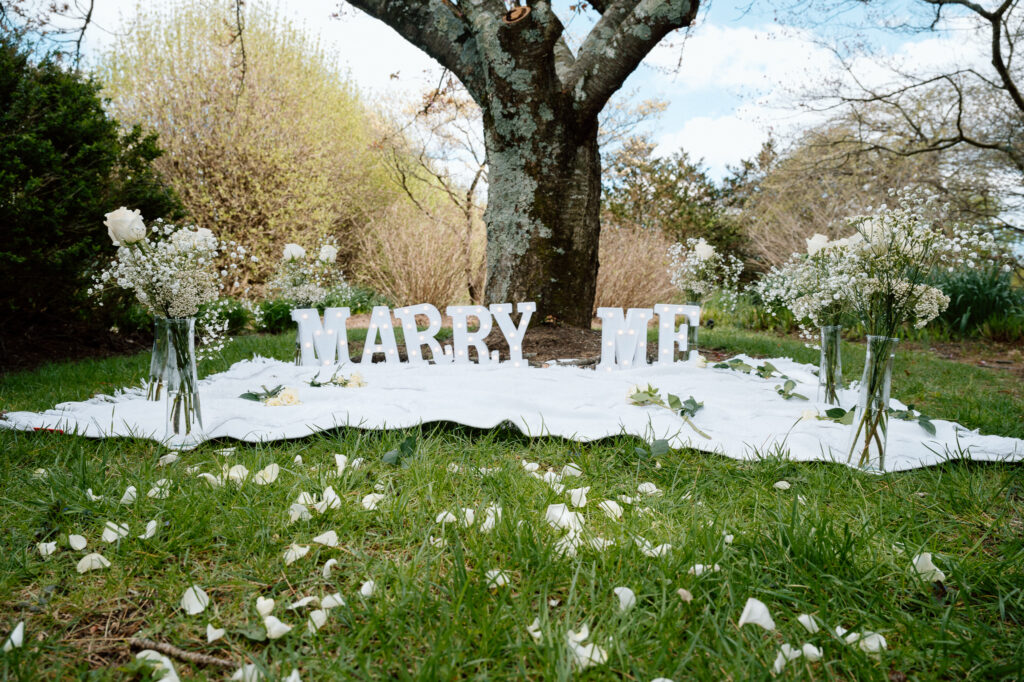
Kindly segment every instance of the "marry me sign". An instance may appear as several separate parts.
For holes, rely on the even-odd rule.
[[[389,364],[401,362],[392,317],[396,318],[403,331],[407,360],[411,365],[427,363],[422,350],[427,347],[435,364],[471,363],[470,348],[475,349],[476,364],[499,364],[499,353],[488,349],[485,340],[496,323],[508,345],[509,360],[500,364],[515,368],[528,366],[522,356],[523,341],[536,306],[532,301],[514,304],[519,317],[518,325],[512,321],[513,304],[447,306],[445,313],[452,318],[452,343],[443,347],[436,338],[442,327],[441,312],[433,305],[421,304],[391,309],[385,306],[375,306],[372,312],[361,360],[363,364],[371,363],[375,354],[381,353]],[[602,323],[601,357],[598,367],[607,370],[636,368],[647,365],[647,330],[650,322],[657,320],[658,338],[657,364],[668,365],[676,362],[676,349],[685,354],[689,349],[690,329],[699,326],[700,309],[697,305],[658,304],[650,308],[598,308],[598,316]],[[323,319],[316,309],[296,309],[290,314],[298,326],[299,363],[303,365],[318,366],[333,365],[349,357],[347,327],[350,311],[348,307],[326,308]],[[419,329],[416,316],[426,316],[427,328]],[[470,317],[477,321],[475,332],[470,330]]]

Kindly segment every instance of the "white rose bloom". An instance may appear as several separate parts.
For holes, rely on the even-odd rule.
[[[705,260],[711,257],[715,254],[715,247],[709,244],[702,238],[699,239],[694,248],[694,252],[697,257],[702,260]]]
[[[108,234],[116,247],[142,241],[146,235],[146,228],[138,209],[131,211],[123,206],[116,210],[105,215],[104,225],[108,227]]]
[[[332,263],[336,261],[338,253],[338,248],[332,245],[326,244],[321,246],[318,257],[319,260],[325,263]]]
[[[306,255],[306,251],[301,245],[290,243],[285,246],[283,253],[283,260],[303,260]]]
[[[807,252],[809,256],[813,256],[828,244],[829,240],[827,236],[817,233],[815,233],[812,238],[805,239],[807,246]]]

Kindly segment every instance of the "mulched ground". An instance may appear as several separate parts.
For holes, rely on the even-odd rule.
[[[49,362],[116,356],[135,353],[148,349],[152,343],[152,333],[122,334],[77,321],[57,322],[15,330],[10,328],[0,331],[0,374],[33,369]]]

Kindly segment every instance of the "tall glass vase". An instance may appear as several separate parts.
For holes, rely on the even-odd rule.
[[[175,449],[189,449],[199,444],[203,439],[194,343],[195,318],[167,318],[168,340],[165,379],[167,398],[165,445]]]
[[[151,355],[147,388],[147,399],[151,401],[158,401],[162,398],[165,385],[165,377],[168,354],[168,319],[163,317],[154,317],[154,340]]]
[[[865,470],[884,472],[888,421],[888,407],[895,350],[898,339],[889,337],[868,335],[867,340],[867,353],[860,388],[860,394],[852,426],[848,461]]]
[[[699,355],[699,321],[696,325],[688,318],[687,340],[688,350],[688,360],[696,361]],[[694,306],[701,308],[701,296],[692,292],[686,292],[687,305]]]
[[[842,327],[838,325],[830,325],[821,327],[820,357],[818,391],[817,399],[830,405],[839,405],[838,392],[843,385],[840,341]]]

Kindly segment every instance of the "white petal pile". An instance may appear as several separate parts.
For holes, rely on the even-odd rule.
[[[300,520],[310,520],[312,517],[307,505],[299,503],[293,503],[289,509],[289,523],[293,523]]]
[[[777,629],[775,623],[765,604],[756,598],[748,598],[740,617],[737,627],[741,627],[747,624],[755,624],[769,631]]]
[[[545,515],[546,521],[553,527],[577,532],[581,530],[583,526],[583,518],[581,514],[577,512],[570,511],[566,504],[553,504],[548,506]]]
[[[628,611],[634,607],[636,603],[636,597],[634,591],[628,587],[617,587],[613,589],[613,593],[618,597],[619,603],[619,608],[620,612],[624,612]]]
[[[293,543],[288,547],[284,553],[283,558],[286,565],[290,565],[307,554],[311,548],[307,545],[300,545]]]
[[[193,585],[186,589],[181,598],[180,603],[180,607],[189,615],[196,615],[203,612],[209,604],[209,597],[205,591],[197,585]]]

